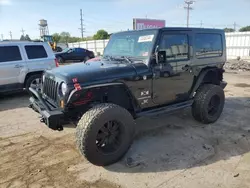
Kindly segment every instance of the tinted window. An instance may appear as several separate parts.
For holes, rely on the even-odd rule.
[[[76,48],[76,52],[81,53],[85,52],[85,50],[81,48]]]
[[[43,46],[41,45],[42,46],[38,45],[28,45],[30,46],[25,46],[26,51],[27,53],[28,59],[35,59],[44,58],[48,57],[46,52]]]
[[[221,35],[217,34],[197,34],[195,38],[196,53],[196,57],[198,58],[215,57],[222,56],[223,50],[222,42],[222,38]]]
[[[0,47],[0,62],[2,62],[17,61],[22,60],[19,48],[18,46],[3,46],[5,47]]]
[[[159,49],[161,51],[166,51],[166,55],[167,61],[177,61],[184,60],[188,59],[188,36],[183,34],[177,35],[164,34],[160,42]]]

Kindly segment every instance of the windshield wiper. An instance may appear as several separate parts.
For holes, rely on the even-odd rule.
[[[129,57],[125,56],[121,56],[120,58],[125,59],[127,62],[132,63],[132,61]]]
[[[111,60],[117,61],[121,61],[125,60],[129,63],[132,63],[132,61],[129,57],[123,56],[116,56],[107,55],[103,56],[103,58],[108,60],[109,61],[113,61]]]

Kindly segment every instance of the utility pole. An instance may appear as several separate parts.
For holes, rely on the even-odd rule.
[[[186,6],[183,8],[187,9],[187,27],[189,27],[189,20],[190,14],[190,10],[192,10],[194,9],[190,6],[196,1],[190,0],[185,0],[185,2]]]
[[[4,38],[4,35],[2,33],[1,35],[1,39],[3,42]]]
[[[233,27],[234,25],[234,32],[236,32],[236,29],[237,25],[235,21]]]
[[[83,28],[83,16],[82,9],[80,9],[80,16],[81,20],[80,18],[81,24],[81,28],[79,28],[81,32],[81,36],[83,40],[83,35],[85,31],[85,28]]]
[[[25,35],[25,32],[24,34],[25,30],[23,30],[23,27],[21,31],[23,36]]]
[[[11,31],[9,32],[10,38],[12,41],[12,32]]]
[[[203,22],[201,20],[200,25],[201,29],[203,26]]]

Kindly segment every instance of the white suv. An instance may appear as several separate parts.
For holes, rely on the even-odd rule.
[[[58,63],[52,50],[48,43],[38,42],[0,42],[0,93],[19,90],[26,89],[27,91],[29,87],[39,88],[41,84],[41,78],[44,71],[50,69],[57,67]]]

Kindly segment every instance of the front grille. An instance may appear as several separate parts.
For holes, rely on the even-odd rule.
[[[57,97],[57,93],[58,83],[51,79],[46,77],[43,84],[43,93],[50,98],[55,101],[56,101]]]

